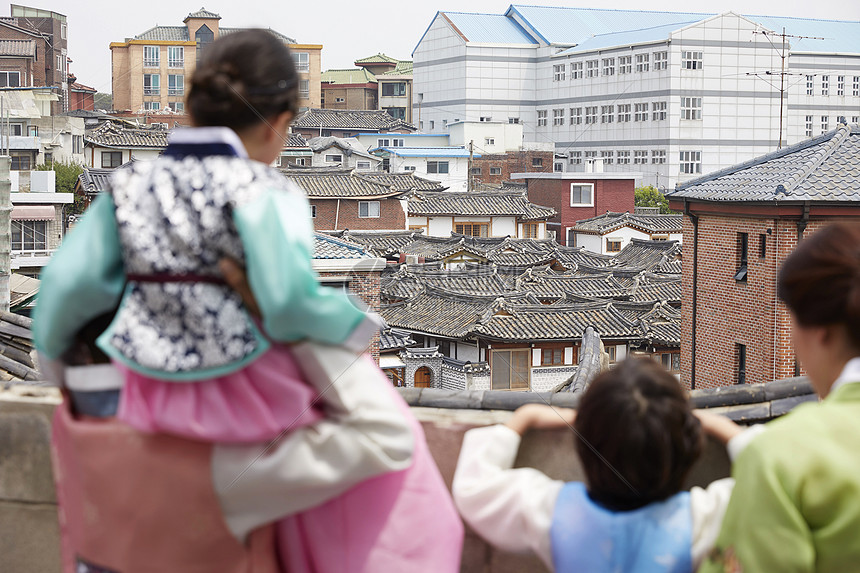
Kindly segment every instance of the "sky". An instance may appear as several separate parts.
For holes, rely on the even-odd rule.
[[[503,14],[512,2],[491,0],[440,0],[436,2],[407,0],[368,3],[351,0],[302,1],[290,0],[276,3],[270,0],[214,0],[123,2],[112,0],[20,0],[16,3],[57,11],[68,16],[70,69],[81,83],[109,93],[111,89],[111,65],[109,44],[141,33],[155,25],[179,26],[188,14],[203,7],[222,16],[221,25],[232,27],[270,27],[302,43],[322,44],[322,69],[352,68],[354,60],[381,52],[399,59],[411,59],[411,53],[437,11],[452,11]],[[520,4],[593,8],[665,10],[670,11],[734,12],[750,15],[771,15],[860,21],[860,0],[711,0],[705,4],[687,0],[663,0],[647,4],[639,0],[523,0]],[[8,4],[0,10],[0,15],[9,15]]]

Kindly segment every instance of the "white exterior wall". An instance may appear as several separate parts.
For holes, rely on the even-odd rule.
[[[793,52],[787,63],[787,71],[797,75],[788,76],[786,100],[785,104],[787,141],[790,145],[823,133],[821,117],[826,117],[829,130],[836,126],[839,116],[844,116],[848,122],[854,124],[860,122],[860,90],[854,91],[855,77],[860,88],[860,55],[819,55]],[[838,77],[843,75],[845,83],[843,94],[838,93]],[[822,94],[822,85],[824,76],[828,78],[829,90],[827,95]],[[812,116],[812,130],[809,136],[806,130],[806,116]],[[807,75],[812,75],[812,94],[807,94]],[[808,48],[814,40],[807,40],[799,49]]]
[[[389,160],[389,171],[393,173],[405,172],[407,167],[414,167],[414,174],[422,178],[440,182],[444,186],[450,191],[467,191],[468,175],[468,158],[450,157],[402,157],[392,155]],[[427,161],[448,161],[449,169],[448,174],[438,173],[427,173]]]
[[[517,234],[518,228],[515,217],[493,217],[490,232],[491,237],[502,237],[506,236],[517,237],[520,235]]]
[[[362,134],[354,136],[364,148],[368,150],[378,148],[378,139],[403,139],[405,147],[445,147],[449,146],[449,138],[447,134],[430,135],[424,134],[378,133],[380,134]]]
[[[517,151],[522,147],[523,135],[523,124],[512,124],[493,121],[494,122],[460,122],[449,126],[450,145],[468,147],[470,142],[474,142],[474,149],[476,154],[500,154],[510,151]],[[488,138],[492,139],[492,143],[487,142]]]
[[[453,217],[444,217],[441,216],[437,217],[430,217],[428,227],[427,234],[428,236],[443,237],[450,237],[453,227]]]
[[[583,247],[587,250],[597,253],[602,253],[602,238],[598,235],[576,233],[575,239],[576,241],[575,245],[570,246]]]

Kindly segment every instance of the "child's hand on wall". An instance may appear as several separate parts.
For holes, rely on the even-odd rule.
[[[560,429],[572,427],[576,414],[575,409],[553,407],[541,404],[527,404],[517,409],[510,420],[505,424],[522,436],[528,429]]]

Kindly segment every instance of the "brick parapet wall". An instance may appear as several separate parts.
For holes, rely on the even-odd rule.
[[[475,181],[491,184],[499,184],[511,180],[511,174],[516,173],[535,172],[552,173],[554,153],[549,151],[513,151],[502,154],[485,154],[478,158],[473,159],[472,167],[481,169],[481,175],[475,175]],[[500,168],[500,174],[491,173],[491,168]],[[534,166],[534,159],[540,159],[540,166]]]
[[[318,273],[323,282],[325,278],[335,278],[339,280],[346,280],[342,277],[348,277],[350,294],[355,296],[365,303],[370,310],[378,312],[381,304],[380,297],[381,287],[380,289],[381,272],[373,272],[355,271],[350,273],[327,272]],[[378,333],[373,336],[368,350],[376,362],[379,363],[379,350],[380,338]]]
[[[313,222],[315,230],[379,230],[406,229],[406,216],[399,199],[393,198],[379,199],[380,217],[359,217],[359,200],[341,199],[338,208],[338,200],[309,198],[309,202],[316,208],[316,215]]]

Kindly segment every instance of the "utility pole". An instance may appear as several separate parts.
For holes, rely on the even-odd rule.
[[[797,75],[805,75],[803,74],[793,74],[785,71],[785,66],[788,55],[788,51],[786,45],[786,38],[800,39],[809,39],[822,40],[827,39],[822,37],[802,36],[788,34],[783,26],[782,34],[765,30],[755,31],[752,33],[763,35],[779,53],[781,61],[781,68],[779,72],[780,80],[779,88],[780,98],[779,121],[779,131],[778,150],[782,147],[784,127],[783,128],[784,120],[785,97],[786,91],[785,80],[786,76]],[[781,47],[778,49],[771,39],[773,35],[781,38]],[[778,73],[769,70],[763,73],[769,77]],[[759,72],[745,74],[760,77]]]
[[[470,139],[469,148],[468,173],[467,178],[467,191],[471,193],[473,185],[472,182],[472,175],[473,153],[473,145],[474,141]]]

